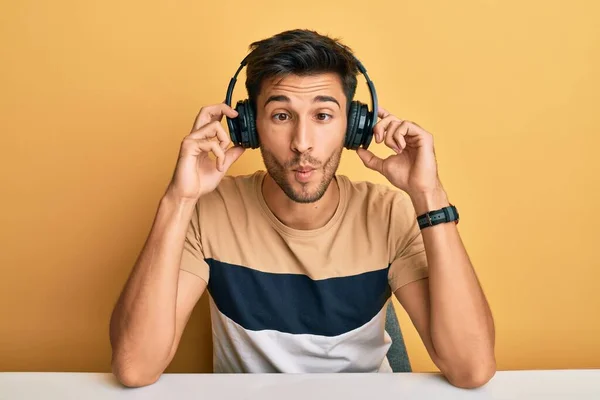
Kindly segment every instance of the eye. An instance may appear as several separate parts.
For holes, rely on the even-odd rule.
[[[326,121],[332,118],[332,116],[328,114],[324,113],[320,113],[318,114],[317,115],[317,119],[322,121]]]
[[[272,118],[273,118],[277,121],[285,121],[289,119],[289,115],[285,113],[276,113],[278,114],[274,114]]]

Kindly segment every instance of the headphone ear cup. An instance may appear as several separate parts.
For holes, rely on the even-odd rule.
[[[353,148],[356,134],[358,111],[359,112],[359,101],[353,101],[350,106],[347,119],[347,129],[345,143],[344,147],[350,150],[354,149]]]
[[[246,148],[250,148],[254,149],[259,147],[258,138],[256,132],[254,112],[251,105],[248,100],[242,100],[238,102],[235,110],[238,112],[238,117],[233,120],[238,122],[234,125],[234,129],[230,129],[230,134],[232,142],[237,145]]]
[[[240,122],[241,115],[240,112],[240,103],[239,101],[235,108],[235,111],[238,112],[238,116],[234,118],[226,117],[230,138],[234,145],[241,145],[241,140],[240,129],[241,131]]]
[[[372,114],[368,110],[368,106],[362,103],[358,103],[358,110],[356,118],[355,134],[354,139],[353,145],[353,149],[357,149],[361,146],[366,149],[370,143],[372,136],[372,130],[370,129]]]
[[[235,137],[234,141],[232,136],[232,141],[236,144],[247,149],[249,146],[248,118],[247,111],[247,100],[242,100],[237,102],[236,111],[238,112],[238,116],[236,119],[238,122],[236,128]]]
[[[246,100],[246,114],[247,118],[248,138],[248,147],[255,149],[259,147],[259,141],[256,126],[256,120],[254,111],[252,106],[248,100]]]
[[[365,148],[367,148],[371,141],[372,137],[372,130],[370,129],[372,118],[371,112],[369,113],[367,105],[353,100],[348,115],[348,125],[346,137],[346,142],[345,146],[347,149],[354,150],[358,149],[361,145]]]
[[[372,122],[375,120],[376,122],[376,117],[373,112],[369,112],[367,107],[365,104],[364,108],[365,118],[364,127],[362,127],[362,134],[361,143],[364,149],[368,149],[369,146],[372,140],[373,136]]]

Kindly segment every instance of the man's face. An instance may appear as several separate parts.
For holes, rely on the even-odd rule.
[[[263,82],[256,106],[257,113],[256,124],[259,136],[261,153],[268,173],[291,200],[301,203],[310,203],[319,200],[326,191],[338,167],[344,142],[347,122],[346,109],[346,100],[339,75],[332,73],[326,73],[318,75],[306,76],[291,75]]]

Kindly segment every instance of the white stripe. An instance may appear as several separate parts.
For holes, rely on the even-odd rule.
[[[296,334],[284,333],[272,330],[253,331],[247,330],[221,313],[210,297],[211,318],[213,333],[213,364],[215,373],[239,373],[243,372],[266,373],[280,372],[289,373],[350,372],[393,372],[385,356],[391,344],[391,339],[385,330],[386,303],[379,313],[363,326],[341,335],[332,337],[308,334]]]

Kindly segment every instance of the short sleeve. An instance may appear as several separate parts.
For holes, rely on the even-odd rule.
[[[196,275],[207,283],[209,280],[209,266],[205,260],[202,244],[201,237],[200,220],[199,216],[200,212],[200,203],[197,204],[187,229],[186,233],[180,265],[180,269]]]
[[[395,247],[388,276],[389,285],[393,292],[407,284],[428,277],[428,265],[422,235],[417,220],[417,216],[411,201],[408,197],[401,195],[397,195],[390,212],[390,242]]]

